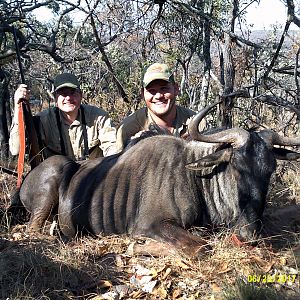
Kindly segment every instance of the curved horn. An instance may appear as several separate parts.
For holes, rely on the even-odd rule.
[[[193,119],[188,126],[188,130],[190,135],[192,139],[204,142],[211,143],[231,143],[234,148],[238,148],[244,145],[247,141],[249,137],[249,133],[246,130],[238,128],[227,129],[213,134],[209,134],[205,135],[200,133],[198,127],[201,121],[207,114],[214,107],[222,101],[218,101],[206,107],[199,112]]]
[[[259,134],[264,140],[264,141],[272,147],[273,145],[286,146],[300,146],[300,136],[296,137],[287,137],[281,136],[277,133],[271,130],[263,130],[259,132]]]

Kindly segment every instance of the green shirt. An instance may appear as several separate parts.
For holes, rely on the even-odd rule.
[[[84,158],[84,146],[83,127],[81,111],[80,109],[76,120],[71,124],[68,123],[59,109],[59,114],[60,126],[57,123],[56,108],[51,108],[41,112],[34,116],[40,142],[43,149],[43,156],[46,158],[55,154],[62,154],[60,138],[62,136],[66,155],[71,158],[78,160]],[[87,134],[87,139],[89,151],[93,150],[94,156],[106,156],[116,153],[116,129],[112,124],[111,120],[105,111],[96,107],[88,105],[82,105],[83,108]],[[19,151],[19,141],[18,124],[13,123],[10,132],[9,147],[12,154],[17,155]],[[61,130],[61,136],[59,131],[59,126]]]
[[[153,122],[151,118],[147,112],[147,108],[145,107],[138,110],[123,120],[120,125],[117,131],[117,147],[118,151],[123,150],[129,140],[139,132],[149,130],[149,125]],[[173,125],[175,129],[173,135],[180,137],[187,132],[187,126],[191,119],[196,113],[190,109],[176,105],[176,118]]]

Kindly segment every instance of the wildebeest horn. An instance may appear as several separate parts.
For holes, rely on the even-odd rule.
[[[300,136],[292,137],[288,137],[282,136],[271,130],[267,129],[259,132],[260,137],[264,139],[265,143],[271,148],[275,145],[284,146],[299,146],[300,144]],[[285,106],[296,114],[298,119],[300,119],[300,110],[294,106],[292,105],[287,105]]]
[[[258,133],[271,148],[273,145],[286,146],[299,146],[300,144],[300,136],[296,137],[287,137],[281,136],[277,133],[271,130],[263,130]]]
[[[222,101],[217,102],[212,104],[206,107],[199,112],[193,119],[188,126],[188,130],[190,135],[192,139],[204,142],[213,143],[231,143],[234,148],[238,148],[244,145],[248,139],[249,134],[246,130],[239,128],[235,128],[223,130],[219,132],[211,134],[200,134],[198,127],[201,121],[207,114],[211,109]]]

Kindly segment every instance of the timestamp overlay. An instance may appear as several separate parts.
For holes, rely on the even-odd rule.
[[[273,274],[275,275],[267,274],[260,274],[258,275],[254,274],[252,275],[248,275],[247,277],[247,281],[250,283],[278,283],[283,284],[288,283],[290,284],[299,283],[299,278],[298,274]]]

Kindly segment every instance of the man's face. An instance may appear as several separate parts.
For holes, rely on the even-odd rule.
[[[155,80],[148,85],[148,86],[143,89],[143,93],[146,104],[149,110],[157,116],[162,117],[168,115],[175,107],[175,101],[176,97],[179,93],[178,85],[173,83],[168,82],[163,80]]]
[[[66,87],[64,87],[55,92],[55,96],[57,103],[58,108],[63,112],[68,113],[76,112],[79,108],[81,103],[82,96],[82,92],[80,90],[72,88]]]

